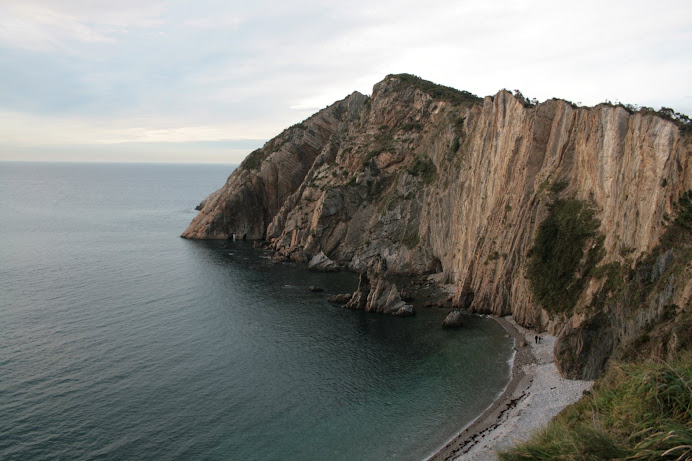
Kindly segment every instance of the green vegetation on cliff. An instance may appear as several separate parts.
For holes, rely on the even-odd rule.
[[[404,84],[421,90],[436,99],[444,100],[456,104],[471,105],[482,102],[483,99],[469,92],[433,83],[411,74],[390,74],[385,79],[396,78]]]
[[[248,170],[259,170],[261,165],[264,160],[268,155],[268,151],[265,149],[256,149],[247,156],[241,164],[241,168],[244,168]]]
[[[420,154],[415,156],[413,163],[407,168],[407,171],[410,175],[422,178],[425,184],[430,184],[437,178],[437,170],[430,157],[424,154]]]
[[[658,246],[632,270],[624,271],[617,294],[627,305],[636,309],[646,303],[650,296],[666,290],[671,281],[687,279],[686,271],[692,263],[692,190],[687,190],[674,205],[675,218],[668,225]],[[669,359],[684,351],[692,351],[692,306],[678,305],[669,303],[662,307],[658,320],[649,323],[639,337],[621,347],[615,356],[622,360],[637,362],[650,358],[660,360]]]
[[[681,132],[688,135],[692,134],[692,119],[687,115],[677,112],[670,108],[664,107],[657,111],[651,108],[645,107],[640,110],[645,114],[652,114],[671,121],[679,127]],[[624,107],[629,111],[634,110],[635,112],[639,109],[630,105],[629,105]]]
[[[570,460],[651,459],[674,460],[692,459],[692,305],[666,304],[657,310],[659,317],[650,319],[640,335],[618,346],[605,374],[601,376],[590,393],[555,417],[545,429],[528,441],[500,454],[500,459],[507,461],[526,460]],[[599,311],[605,311],[606,305],[616,306],[622,316],[634,315],[679,281],[685,282],[692,259],[692,191],[687,190],[673,206],[675,217],[670,219],[659,245],[632,268],[613,263],[593,271],[608,278],[593,299]]]
[[[286,129],[278,136],[269,141],[262,147],[251,152],[243,161],[240,166],[240,167],[250,171],[255,170],[260,170],[262,164],[267,157],[273,152],[277,151],[289,141],[291,137],[302,131],[306,131],[309,129],[307,124],[304,122],[299,122]]]
[[[672,243],[687,244],[692,243],[691,239],[692,235],[692,190],[689,190],[682,194],[682,195],[675,205],[676,216],[671,226],[663,238],[669,240],[673,239]]]
[[[571,310],[583,288],[585,280],[597,263],[603,256],[602,239],[598,234],[599,222],[595,217],[593,208],[586,202],[570,199],[559,199],[549,206],[549,214],[541,224],[533,246],[529,252],[526,274],[535,297],[542,306],[552,314]]]
[[[596,267],[598,252],[593,257],[583,256],[584,268],[576,271],[579,275],[565,291],[574,290],[573,307],[577,298],[587,302],[580,310],[580,328],[564,328],[555,349],[556,362],[562,374],[569,377],[594,379],[600,375],[609,358],[638,362],[648,359],[670,360],[692,346],[692,307],[685,295],[692,270],[692,192],[686,191],[673,206],[674,218],[664,215],[666,229],[657,246],[648,253],[639,255],[635,261],[631,249],[624,246],[619,249],[620,260]],[[532,288],[556,287],[556,280],[531,279]],[[573,287],[586,284],[586,280],[592,280],[592,292],[588,298]],[[550,272],[540,265],[540,260],[531,259],[532,269],[542,269],[541,275],[546,278]],[[585,247],[590,252],[597,250],[600,237],[596,236]],[[550,306],[545,306],[553,313],[559,312]],[[542,292],[533,292],[537,299]],[[538,239],[535,246],[541,248]],[[558,289],[548,293],[559,293]]]

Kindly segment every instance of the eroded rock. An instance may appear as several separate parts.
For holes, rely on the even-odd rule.
[[[337,304],[343,304],[341,305],[348,303],[351,299],[353,294],[349,293],[345,293],[347,294],[338,294],[330,296],[327,298],[328,302],[334,303]]]
[[[464,326],[464,322],[462,313],[458,310],[454,310],[447,315],[442,324],[443,328],[458,328]]]
[[[324,252],[320,252],[312,258],[308,264],[308,269],[310,270],[326,272],[335,272],[340,270],[340,266],[338,264],[327,257]]]
[[[400,292],[396,285],[385,278],[386,268],[386,262],[381,258],[375,258],[366,271],[360,274],[358,289],[354,293],[351,299],[344,307],[397,316],[407,316],[414,315],[415,311],[412,305],[408,304],[401,299]]]

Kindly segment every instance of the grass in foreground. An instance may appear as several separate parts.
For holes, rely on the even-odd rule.
[[[692,459],[692,354],[688,353],[674,364],[648,362],[644,364],[612,364],[604,377],[598,381],[591,393],[563,411],[542,431],[527,442],[499,455],[502,461],[527,460],[604,460],[609,459],[644,460],[648,459],[675,460]]]

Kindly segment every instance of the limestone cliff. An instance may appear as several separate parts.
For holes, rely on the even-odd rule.
[[[584,353],[574,364],[565,358],[562,372],[574,376],[595,376],[617,343],[636,334],[642,325],[604,329],[593,325],[594,318],[613,326],[594,313],[594,297],[601,292],[609,279],[588,268],[574,276],[570,287],[578,287],[568,309],[556,310],[536,297],[525,271],[539,228],[561,199],[587,204],[599,226],[593,237],[582,242],[585,256],[590,248],[599,250],[591,266],[606,267],[614,263],[633,268],[656,248],[675,203],[692,186],[691,141],[674,122],[646,111],[632,112],[621,106],[578,107],[557,98],[535,105],[505,90],[484,99],[407,75],[393,75],[374,86],[371,98],[355,93],[274,138],[244,161],[221,189],[208,197],[183,238],[228,238],[232,234],[266,240],[279,258],[306,262],[322,251],[328,258],[353,270],[364,270],[374,258],[383,258],[390,274],[429,274],[432,279],[455,288],[455,304],[475,311],[512,316],[524,326],[550,330]],[[678,277],[654,310],[666,304],[689,307],[692,282]],[[601,306],[601,310],[627,324],[629,316]],[[604,334],[598,348],[583,345]]]

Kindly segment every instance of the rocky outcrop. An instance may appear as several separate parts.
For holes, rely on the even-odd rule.
[[[350,301],[352,297],[352,293],[346,293],[344,294],[338,294],[330,296],[327,298],[328,302],[334,303],[337,304],[342,304],[342,305],[346,304]]]
[[[310,270],[326,272],[335,272],[340,270],[340,266],[335,262],[328,258],[324,253],[325,252],[320,252],[312,258],[308,264],[308,269]]]
[[[574,360],[593,364],[562,371],[583,376],[598,368],[622,337],[625,328],[629,314],[598,299],[609,279],[586,270],[578,275],[580,287],[569,310],[556,312],[553,306],[537,299],[525,272],[538,229],[558,200],[573,200],[588,204],[599,224],[597,235],[587,243],[599,249],[594,265],[632,267],[656,249],[675,202],[692,186],[691,139],[673,122],[648,111],[633,112],[622,106],[579,107],[557,98],[535,105],[504,90],[485,99],[405,75],[392,75],[374,86],[371,98],[355,93],[281,134],[245,160],[222,189],[207,197],[202,210],[182,236],[189,238],[227,238],[233,233],[267,241],[277,259],[307,262],[321,253],[336,263],[357,271],[365,271],[373,260],[383,259],[389,274],[423,274],[456,290],[452,303],[472,311],[512,316],[523,326],[549,331],[564,338],[564,350],[585,352]],[[370,298],[379,300],[375,305],[396,305],[398,293],[378,277],[376,284],[366,273],[360,277],[362,286],[348,304],[364,309]],[[689,289],[681,282],[672,283],[673,298]],[[603,325],[614,329],[607,335]]]
[[[350,300],[344,307],[346,308],[386,314],[397,316],[410,316],[415,314],[414,307],[402,300],[399,290],[395,284],[385,278],[386,271],[386,262],[382,259],[376,259],[370,263],[367,271],[361,272],[358,287],[352,296]]]
[[[443,328],[458,328],[464,326],[463,316],[460,310],[454,310],[447,315],[444,320],[442,324]]]
[[[198,239],[229,239],[234,235],[251,239],[263,239],[266,235],[268,226],[285,202],[303,183],[318,157],[336,148],[332,144],[338,134],[358,115],[366,97],[358,92],[326,108],[299,124],[292,126],[261,148],[251,153],[231,175],[223,187],[209,196],[200,205],[202,209],[182,235],[183,238]]]

